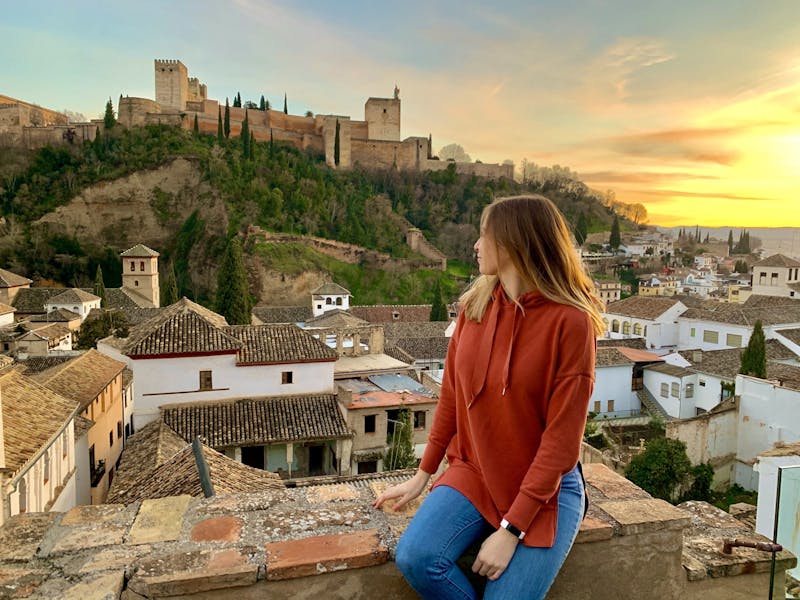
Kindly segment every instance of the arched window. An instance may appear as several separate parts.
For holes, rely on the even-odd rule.
[[[18,486],[19,502],[19,512],[24,514],[27,510],[27,486],[26,481],[23,477],[19,482]]]
[[[625,335],[630,335],[630,332],[631,326],[630,322],[627,321],[622,323],[622,333]]]
[[[337,306],[341,306],[342,304],[342,299],[341,297],[337,297],[336,300],[336,304]]]
[[[130,271],[133,272],[135,271],[135,261],[131,261],[130,264]]]
[[[614,332],[618,333],[619,331],[619,321],[615,319],[612,322],[612,332]]]
[[[634,335],[641,335],[642,333],[642,328],[641,324],[637,323],[634,323],[633,327],[633,331]]]
[[[145,269],[145,263],[144,261],[140,261],[140,271],[144,271]]]
[[[327,299],[326,297],[326,305],[330,305],[332,304],[332,300],[329,296]]]

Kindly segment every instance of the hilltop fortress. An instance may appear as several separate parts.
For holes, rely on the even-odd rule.
[[[370,168],[396,168],[402,170],[444,170],[451,162],[433,158],[430,138],[412,136],[401,140],[401,101],[397,90],[393,98],[370,98],[365,102],[364,120],[353,120],[350,116],[333,114],[310,116],[289,115],[281,111],[238,108],[230,107],[231,136],[239,136],[246,113],[250,130],[258,141],[275,140],[289,142],[301,149],[310,149],[324,154],[327,164],[334,168],[348,169],[357,164]],[[172,124],[187,129],[193,128],[195,117],[201,132],[216,135],[221,107],[219,101],[208,98],[206,85],[197,78],[189,76],[187,67],[180,60],[154,60],[155,99],[132,97],[120,97],[117,113],[118,122],[126,128],[154,123]],[[93,120],[87,123],[69,123],[64,114],[0,95],[0,143],[35,148],[50,144],[90,140],[103,125],[102,120]],[[513,165],[479,163],[454,163],[458,172],[496,178],[513,176]],[[337,163],[336,156],[337,127],[339,142]]]

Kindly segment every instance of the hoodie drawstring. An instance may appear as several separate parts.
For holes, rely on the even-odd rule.
[[[503,376],[503,382],[502,395],[504,396],[506,391],[510,384],[509,378],[510,372],[510,366],[514,343],[517,335],[517,314],[519,310],[521,310],[519,306],[515,304],[514,309],[514,314],[512,324],[512,331],[507,353]]]

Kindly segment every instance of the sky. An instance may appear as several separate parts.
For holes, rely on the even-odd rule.
[[[127,2],[76,0],[42,0],[30,5],[15,2],[4,9],[0,29],[0,94],[96,119],[109,99],[125,95],[155,98],[153,59],[180,59],[208,88],[208,97],[223,100],[240,92],[244,100],[265,98],[281,109],[285,92],[290,113],[344,114],[361,120],[367,97],[390,97],[397,84],[402,102],[401,137],[432,135],[434,150],[458,142],[474,160],[567,166],[593,189],[613,192],[618,200],[646,205],[650,224],[756,227],[800,227],[800,0],[509,0],[503,3],[441,0],[380,1],[150,0]]]

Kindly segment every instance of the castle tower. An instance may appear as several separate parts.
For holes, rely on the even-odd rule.
[[[162,109],[170,108],[182,112],[186,107],[186,103],[189,98],[189,85],[188,70],[186,66],[178,60],[156,60],[154,61],[155,81],[155,99]]]
[[[399,98],[369,98],[365,105],[365,120],[368,125],[368,139],[372,140],[401,141],[400,133],[401,103]]]
[[[121,253],[122,263],[122,288],[138,297],[145,303],[156,308],[160,307],[160,295],[158,265],[159,253],[141,244],[139,244]]]

